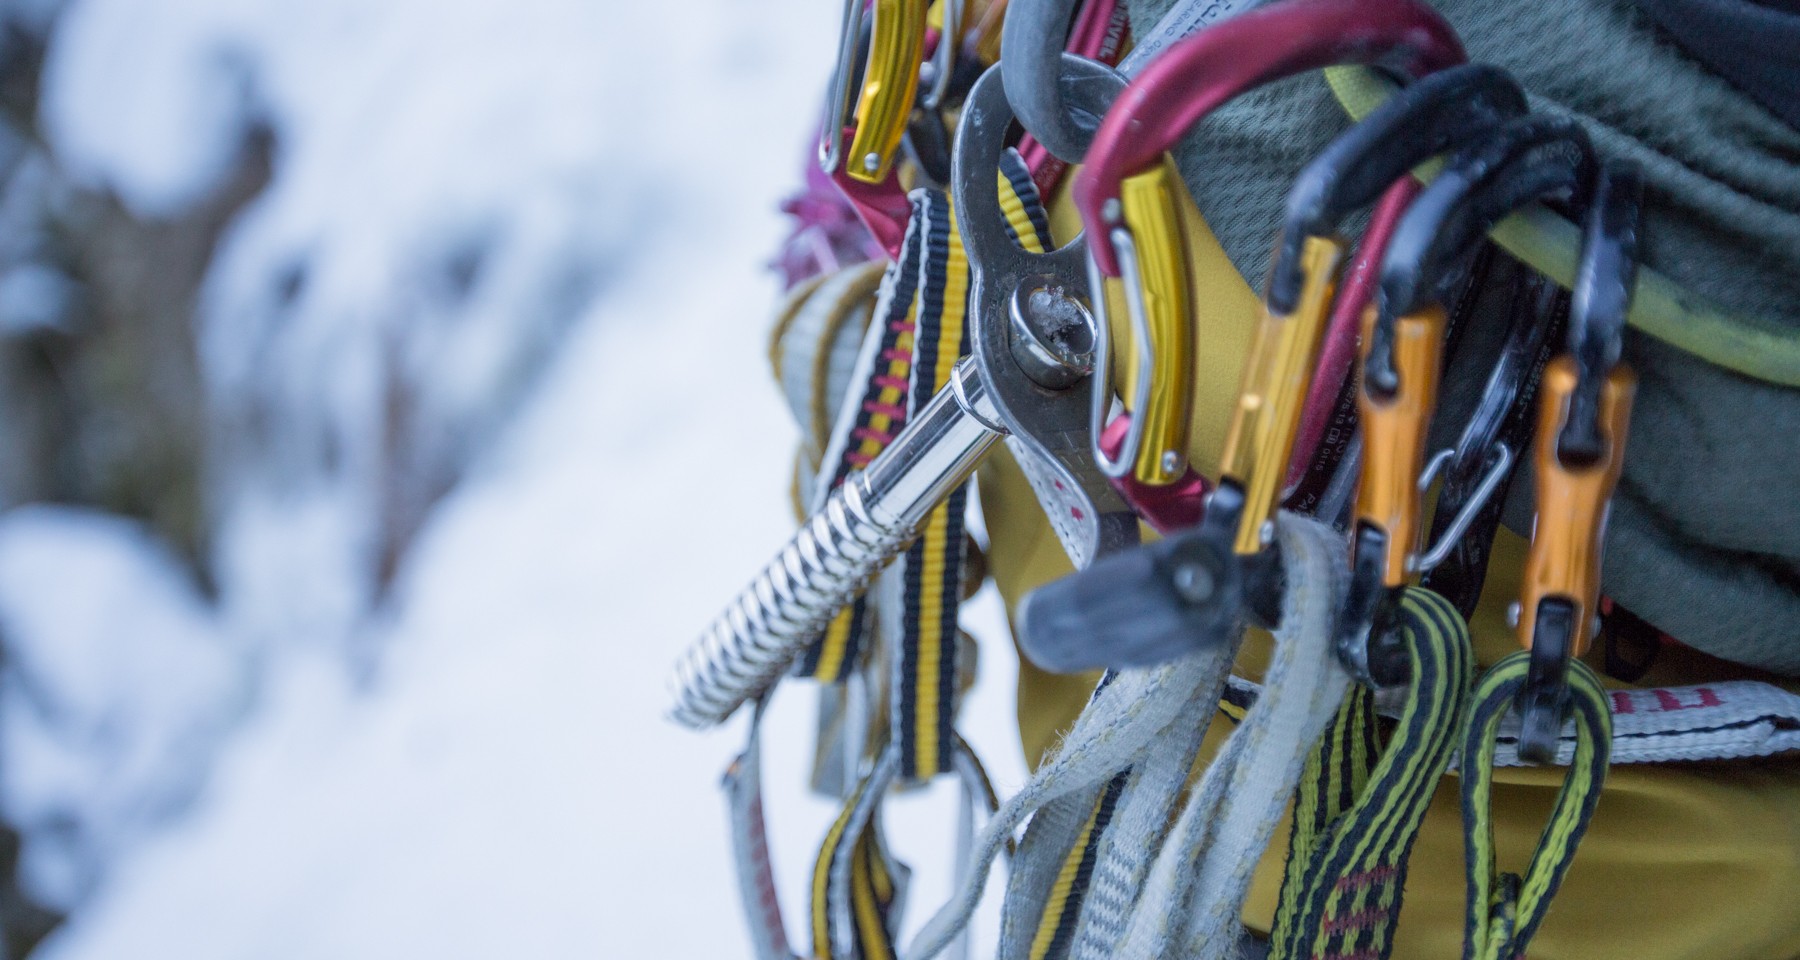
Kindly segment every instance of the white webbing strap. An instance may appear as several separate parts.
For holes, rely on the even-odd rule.
[[[1607,690],[1613,729],[1611,765],[1706,761],[1746,760],[1800,751],[1800,695],[1765,682],[1742,680],[1674,687]],[[1517,756],[1518,718],[1510,714],[1501,724],[1495,762],[1497,766],[1524,766]],[[1228,680],[1228,691],[1240,699],[1254,700],[1262,696],[1263,686],[1236,676]],[[1576,748],[1573,724],[1564,726],[1554,763],[1567,766]]]
[[[1730,681],[1681,687],[1612,690],[1607,692],[1613,728],[1611,764],[1647,764],[1688,761],[1749,759],[1800,750],[1800,695],[1758,681]],[[1510,713],[1501,724],[1495,763],[1501,766],[1523,766],[1517,755],[1518,717]],[[1558,743],[1556,764],[1567,765],[1575,753],[1576,734],[1572,721],[1565,725]]]
[[[928,922],[903,955],[908,960],[927,960],[936,956],[967,923],[982,894],[991,864],[1026,818],[1061,797],[1096,789],[1133,764],[1170,724],[1180,719],[1198,691],[1220,688],[1236,649],[1235,641],[1216,643],[1183,659],[1156,668],[1121,672],[1099,692],[1055,750],[1046,758],[1025,786],[999,808],[977,839],[969,871],[961,877],[952,897]]]
[[[1262,698],[1228,739],[1186,805],[1155,860],[1114,956],[1144,960],[1174,956],[1223,960],[1235,956],[1242,928],[1239,918],[1253,872],[1296,785],[1307,756],[1340,704],[1350,682],[1334,652],[1334,618],[1345,572],[1343,539],[1325,524],[1284,513],[1278,527],[1287,580],[1282,619]]]
[[[752,956],[758,960],[794,960],[795,955],[789,946],[769,854],[761,782],[760,729],[766,700],[755,700],[746,746],[726,771],[722,784],[726,794],[737,879],[751,941]]]
[[[1183,716],[1133,770],[1119,800],[1110,827],[1103,836],[1076,931],[1071,956],[1075,960],[1107,960],[1112,957],[1140,897],[1155,854],[1162,848],[1219,698],[1195,696]]]

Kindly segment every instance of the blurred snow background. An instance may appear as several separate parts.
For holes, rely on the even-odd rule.
[[[745,956],[717,780],[742,728],[696,737],[660,719],[672,659],[790,532],[785,490],[793,434],[766,368],[764,337],[778,282],[762,265],[785,231],[776,202],[795,185],[833,53],[838,5],[830,0],[662,5],[584,0],[0,0],[0,818],[0,869],[17,860],[0,893],[6,949],[52,958]],[[803,945],[805,876],[832,808],[803,794],[811,693],[778,696],[766,733],[773,842],[793,935]],[[983,679],[964,726],[1005,792],[1024,776],[1011,723],[1011,656],[990,594],[970,619],[983,644]],[[891,829],[918,873],[909,928],[946,895],[951,789],[897,803]]]

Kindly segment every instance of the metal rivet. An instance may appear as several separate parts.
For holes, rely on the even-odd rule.
[[[1105,201],[1102,206],[1101,212],[1103,220],[1109,224],[1118,224],[1122,218],[1122,206],[1119,198],[1112,198]]]
[[[1509,627],[1516,629],[1519,625],[1522,614],[1522,606],[1520,602],[1516,601],[1508,605],[1505,612],[1506,622]]]
[[[1161,467],[1165,473],[1174,474],[1180,472],[1183,464],[1181,453],[1175,450],[1168,450],[1163,453],[1161,460]]]
[[[1178,594],[1189,603],[1200,604],[1208,602],[1215,591],[1215,582],[1210,570],[1199,564],[1189,563],[1178,566],[1173,575],[1173,583]]]
[[[878,153],[872,152],[863,157],[863,165],[865,170],[872,173],[879,168],[881,160]]]

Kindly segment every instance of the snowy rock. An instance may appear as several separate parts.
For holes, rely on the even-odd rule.
[[[110,855],[181,807],[196,792],[222,735],[240,708],[240,658],[217,629],[203,599],[179,576],[180,565],[134,524],[85,511],[31,506],[0,515],[0,755],[0,811],[25,836],[21,868],[27,889],[46,904],[69,909],[90,891]]]

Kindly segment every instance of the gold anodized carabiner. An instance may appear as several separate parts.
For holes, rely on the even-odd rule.
[[[1447,315],[1441,304],[1430,304],[1411,314],[1402,315],[1394,322],[1393,363],[1399,386],[1390,397],[1373,394],[1366,379],[1358,391],[1358,406],[1364,445],[1356,504],[1356,520],[1386,532],[1382,583],[1389,588],[1403,586],[1410,576],[1420,537],[1422,506],[1419,485],[1424,466],[1428,433],[1436,403]],[[1362,356],[1366,368],[1379,313],[1373,304],[1365,310],[1362,328]]]
[[[1131,234],[1135,254],[1132,275],[1123,279],[1135,348],[1129,354],[1124,397],[1146,399],[1141,408],[1130,410],[1137,441],[1134,450],[1120,453],[1133,456],[1131,472],[1140,483],[1158,487],[1178,481],[1185,473],[1195,362],[1195,336],[1186,240],[1180,210],[1182,183],[1172,160],[1165,154],[1160,164],[1122,181],[1120,196],[1124,224]]]
[[[1601,457],[1590,464],[1565,463],[1556,451],[1579,375],[1573,358],[1563,354],[1546,365],[1541,388],[1540,413],[1534,448],[1534,471],[1537,511],[1526,561],[1518,613],[1518,634],[1522,647],[1532,647],[1540,602],[1548,597],[1562,597],[1576,606],[1574,656],[1581,656],[1591,644],[1601,583],[1603,544],[1609,502],[1621,473],[1637,377],[1624,363],[1609,371],[1600,391],[1598,418],[1607,445]]]
[[[1245,364],[1237,401],[1221,461],[1221,475],[1238,479],[1246,489],[1244,510],[1234,543],[1234,552],[1245,555],[1259,552],[1267,545],[1298,427],[1335,291],[1337,267],[1344,254],[1344,244],[1335,238],[1307,237],[1300,255],[1304,281],[1294,312],[1280,315],[1269,309],[1266,301]]]
[[[885,180],[895,159],[917,96],[926,35],[927,7],[925,0],[874,0],[870,48],[862,88],[855,109],[855,128],[844,164],[848,177],[875,185]]]

